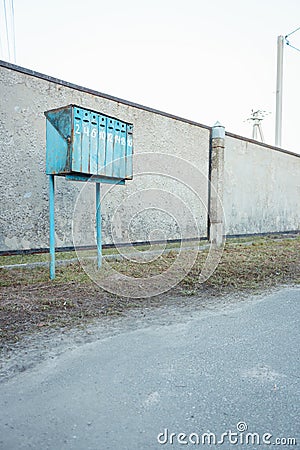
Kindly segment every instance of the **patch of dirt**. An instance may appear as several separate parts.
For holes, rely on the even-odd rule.
[[[227,243],[221,261],[213,275],[204,283],[199,283],[199,275],[207,254],[205,251],[199,252],[198,258],[188,275],[175,287],[166,294],[148,298],[136,299],[109,294],[91,281],[78,263],[59,268],[55,282],[48,281],[48,268],[30,269],[16,269],[10,270],[0,269],[1,280],[0,293],[0,341],[2,352],[6,353],[28,336],[54,330],[61,332],[77,327],[84,327],[88,324],[101,318],[122,315],[125,311],[138,309],[142,311],[146,308],[169,305],[173,302],[180,304],[188,303],[193,299],[193,305],[207,305],[206,299],[209,298],[211,304],[216,299],[228,294],[255,293],[281,285],[300,283],[300,236],[295,236],[291,239],[261,239],[252,243]],[[148,264],[141,264],[136,267],[132,263],[113,262],[120,272],[128,272],[132,276],[141,277],[149,272]],[[162,268],[161,259],[151,264],[151,273],[157,273]],[[168,254],[168,264],[176,258],[176,254]]]
[[[54,285],[50,283],[36,284],[21,287],[17,286],[0,287],[1,298],[0,309],[1,313],[0,322],[0,336],[2,349],[11,347],[13,343],[20,341],[28,333],[37,332],[41,330],[55,328],[68,328],[76,326],[81,326],[102,317],[122,315],[128,309],[151,307],[166,304],[173,297],[181,293],[181,289],[173,290],[172,294],[142,299],[125,298],[109,294],[93,283],[81,283],[71,282]],[[207,293],[207,289],[203,288],[203,293]]]
[[[252,303],[264,297],[266,291],[263,291],[262,296],[255,294],[255,296],[243,293],[215,295],[204,291],[196,296],[173,296],[166,295],[157,299],[149,299],[139,302],[138,307],[123,310],[122,315],[104,314],[93,319],[74,322],[73,318],[53,327],[48,326],[31,329],[31,333],[24,332],[12,346],[8,341],[0,355],[0,382],[5,382],[18,374],[33,369],[41,363],[55,359],[63,353],[71,351],[80,346],[110,337],[127,331],[131,331],[142,327],[170,325],[179,322],[192,320],[199,311],[206,316],[217,313],[230,314],[231,307],[236,308],[237,304],[241,306],[245,303]]]

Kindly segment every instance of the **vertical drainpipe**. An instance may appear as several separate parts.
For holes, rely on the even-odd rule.
[[[225,129],[218,121],[212,128],[211,141],[210,173],[210,182],[209,215],[209,239],[211,243],[217,246],[223,245],[225,236],[225,229],[223,205],[224,175],[224,159],[225,137]]]

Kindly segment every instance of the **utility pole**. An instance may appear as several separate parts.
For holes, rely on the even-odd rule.
[[[283,78],[283,54],[284,40],[284,36],[280,35],[277,39],[277,71],[276,94],[276,113],[275,136],[275,146],[281,147],[282,120],[282,100]]]

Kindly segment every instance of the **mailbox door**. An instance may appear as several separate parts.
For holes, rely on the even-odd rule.
[[[71,171],[88,175],[96,175],[108,178],[119,179],[128,179],[132,178],[132,126],[113,118],[74,106],[73,109],[73,140],[71,160]]]

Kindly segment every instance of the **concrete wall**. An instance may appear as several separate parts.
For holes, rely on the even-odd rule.
[[[44,111],[72,103],[110,115],[134,124],[134,180],[126,183],[126,187],[102,185],[102,222],[104,243],[134,242],[139,241],[203,237],[207,236],[208,188],[211,131],[209,127],[58,80],[0,61],[0,188],[1,192],[0,251],[48,247],[48,181],[45,172],[45,122]],[[224,159],[225,177],[215,183],[222,192],[227,234],[249,234],[299,230],[300,192],[300,156],[227,133],[225,141]],[[95,186],[91,183],[68,182],[64,178],[56,177],[56,243],[57,247],[95,244],[94,209]]]
[[[224,181],[224,196],[223,200],[226,222],[226,234],[234,235],[238,234],[261,233],[300,230],[300,157],[286,152],[236,137],[232,135],[226,135],[224,163],[225,168]]]
[[[206,236],[207,217],[209,149],[210,128],[155,111],[57,80],[2,62],[0,66],[0,152],[1,156],[0,179],[1,200],[0,251],[7,250],[48,247],[48,181],[45,172],[45,122],[44,111],[72,103],[110,115],[134,124],[134,180],[112,189],[107,185],[102,185],[103,243],[138,241],[153,239],[170,239]],[[56,246],[73,246],[72,223],[76,233],[76,244],[81,245],[95,244],[93,223],[94,215],[94,185],[77,182],[67,182],[64,178],[56,177]]]

